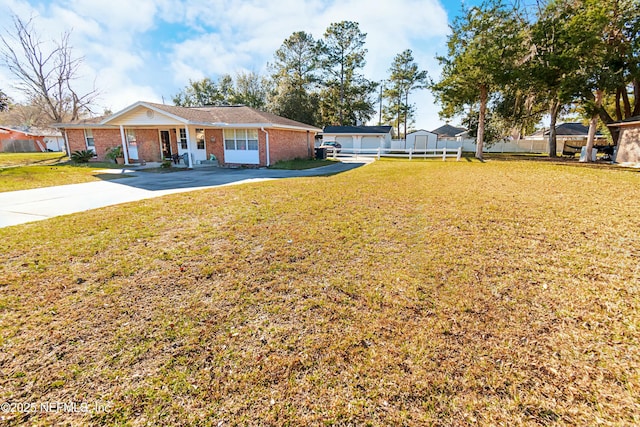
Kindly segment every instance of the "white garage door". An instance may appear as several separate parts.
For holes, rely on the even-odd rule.
[[[350,136],[337,136],[336,138],[336,142],[338,143],[344,148],[352,149],[353,147],[353,138]]]
[[[365,149],[376,149],[381,146],[381,138],[376,136],[377,137],[368,136],[370,137],[363,137],[362,140],[362,148]]]

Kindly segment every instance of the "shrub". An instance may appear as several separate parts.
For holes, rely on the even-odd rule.
[[[114,162],[116,158],[120,158],[124,157],[123,155],[122,146],[115,146],[111,148],[106,152],[105,157],[107,159],[114,160]]]
[[[172,163],[171,160],[164,160],[161,165],[161,168],[170,168],[172,167]]]
[[[95,153],[91,150],[77,150],[79,151],[74,151],[71,155],[71,160],[76,163],[88,163],[90,159],[92,159],[95,155]]]

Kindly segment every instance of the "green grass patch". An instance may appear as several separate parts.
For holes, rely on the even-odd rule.
[[[33,424],[146,425],[638,425],[640,421],[640,287],[639,172],[550,162],[502,160],[494,162],[382,161],[338,175],[265,182],[185,193],[0,229],[0,370],[3,376],[0,402],[100,402],[109,410],[83,414],[64,413],[2,414],[9,425]]]
[[[35,152],[31,153],[0,153],[0,168],[4,168],[12,166],[23,166],[35,164],[38,165],[49,165],[64,162],[69,159],[66,153],[54,152],[47,152],[43,153],[39,152]]]
[[[67,156],[60,153],[0,153],[0,192],[13,191],[86,182],[109,179],[119,179],[126,176],[115,174],[99,174],[99,170],[109,168],[118,168],[122,167],[114,163],[104,162],[92,162],[85,164],[76,164],[69,161]]]
[[[335,161],[331,160],[311,159],[293,159],[295,160],[280,161],[269,167],[269,168],[274,169],[297,170],[310,169],[335,164]]]

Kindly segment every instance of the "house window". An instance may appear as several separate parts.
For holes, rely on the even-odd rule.
[[[126,138],[129,146],[137,146],[137,141],[135,133],[136,132],[132,129],[127,129],[126,132]]]
[[[205,148],[205,133],[204,129],[196,129],[196,135],[197,149],[202,150],[206,149]]]
[[[86,146],[88,150],[96,151],[95,148],[95,144],[92,129],[86,129],[84,130],[85,136]]]
[[[183,129],[179,129],[179,136],[178,141],[182,150],[187,150],[187,142],[186,129],[182,128]]]
[[[253,129],[224,129],[225,150],[245,150],[258,151],[258,131]]]

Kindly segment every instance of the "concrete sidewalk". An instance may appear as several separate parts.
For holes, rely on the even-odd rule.
[[[157,173],[138,171],[127,174],[126,178],[111,180],[0,193],[0,228],[98,208],[123,203],[213,187],[276,179],[300,177],[330,175],[346,171],[366,164],[361,161],[350,163],[345,162],[314,169],[300,170],[243,169],[205,168],[167,173]]]

